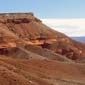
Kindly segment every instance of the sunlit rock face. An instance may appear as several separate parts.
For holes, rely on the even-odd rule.
[[[0,14],[0,47],[1,49],[12,48],[16,48],[18,46],[27,45],[31,45],[40,46],[40,47],[48,49],[54,52],[65,56],[69,58],[69,59],[76,60],[79,58],[84,57],[85,55],[85,46],[83,44],[76,42],[65,35],[59,32],[53,30],[47,26],[43,24],[43,22],[39,19],[35,17],[33,13],[2,13],[4,14]]]
[[[61,85],[85,85],[85,45],[76,41],[75,41],[63,34],[57,31],[52,30],[52,29],[45,25],[43,23],[40,19],[36,18],[33,13],[2,13],[4,14],[0,14],[0,85],[58,85],[56,84]]]

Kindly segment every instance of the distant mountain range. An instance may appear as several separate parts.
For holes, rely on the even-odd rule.
[[[83,42],[84,44],[85,40],[85,36],[81,36],[83,37],[73,37],[71,38],[80,42]]]

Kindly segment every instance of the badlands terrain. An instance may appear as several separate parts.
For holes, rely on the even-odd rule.
[[[43,24],[43,22],[39,19],[35,17],[33,13],[3,13],[1,14],[0,15],[0,85],[85,85],[85,45],[70,38],[64,34],[56,31]]]

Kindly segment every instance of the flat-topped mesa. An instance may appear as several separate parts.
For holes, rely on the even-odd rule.
[[[0,16],[0,23],[12,23],[12,22],[17,24],[20,23],[28,23],[33,20],[33,21],[42,22],[40,20],[33,16],[35,15],[31,12],[28,13],[1,13]]]

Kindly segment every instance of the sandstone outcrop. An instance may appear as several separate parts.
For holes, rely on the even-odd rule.
[[[76,60],[79,58],[85,57],[85,45],[82,45],[82,44],[75,41],[74,41],[65,35],[59,32],[55,31],[52,29],[43,24],[43,22],[39,19],[35,17],[33,13],[2,13],[4,14],[0,14],[0,49],[15,48],[18,46],[26,45],[30,45],[41,46],[43,48],[44,48],[54,51],[54,52],[65,56],[69,58],[69,59]]]
[[[76,41],[75,41],[68,37],[64,34],[56,31],[43,24],[43,22],[39,19],[35,17],[33,13],[3,13],[1,14],[0,15],[0,85],[85,85],[85,45]]]

